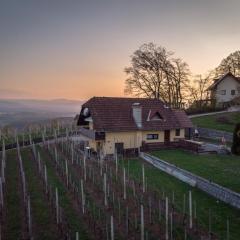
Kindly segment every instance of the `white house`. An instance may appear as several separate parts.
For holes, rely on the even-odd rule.
[[[240,97],[240,77],[235,77],[232,73],[228,72],[228,73],[219,78],[214,80],[214,83],[207,89],[211,91],[211,96],[216,102],[216,106],[225,106],[235,98]]]

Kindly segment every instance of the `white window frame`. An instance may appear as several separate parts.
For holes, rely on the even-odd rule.
[[[222,95],[226,95],[226,90],[220,90],[220,94]]]
[[[158,140],[159,138],[159,134],[147,134],[146,137],[147,140]]]

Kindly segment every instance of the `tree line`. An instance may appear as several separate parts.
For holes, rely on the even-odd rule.
[[[196,102],[200,102],[210,99],[210,92],[206,90],[212,84],[214,79],[218,78],[228,72],[230,72],[236,76],[240,76],[240,51],[233,52],[227,57],[223,59],[217,67],[206,74],[193,76],[190,71],[189,66],[183,59],[175,57],[173,52],[169,51],[164,47],[156,45],[152,43],[143,44],[139,49],[135,51],[131,57],[131,62],[130,66],[125,68],[124,70],[127,76],[124,92],[128,95],[133,95],[139,97],[143,97],[159,99],[168,104],[177,108],[181,108],[184,104],[188,103],[190,105]]]

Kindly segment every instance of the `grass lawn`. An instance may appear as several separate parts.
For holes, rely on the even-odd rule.
[[[37,168],[33,166],[35,165],[31,155],[30,149],[26,148],[21,150],[27,184],[27,188],[30,195],[32,212],[33,218],[33,229],[35,225],[34,234],[34,239],[41,239],[50,240],[59,239],[60,237],[55,219],[55,216],[52,211],[50,205],[47,200],[44,196],[44,188],[40,181],[39,182],[39,177],[37,173]]]
[[[154,155],[162,159],[179,167],[189,171],[212,181],[240,193],[240,157],[235,156],[221,155],[198,155],[188,152],[181,150],[162,150],[160,151],[153,152],[153,156]]]
[[[37,147],[37,151],[39,151],[41,155],[41,158],[46,165],[47,167],[48,181],[49,185],[53,187],[53,189],[58,188],[60,205],[63,209],[68,225],[72,234],[71,239],[74,239],[76,231],[77,232],[79,232],[79,238],[82,240],[88,240],[89,238],[85,229],[84,228],[82,220],[72,205],[71,199],[65,187],[58,177],[52,163],[51,164],[52,161],[46,150],[38,146]]]
[[[201,191],[186,184],[167,174],[148,164],[146,164],[145,170],[145,174],[148,187],[154,190],[156,190],[162,195],[163,193],[171,198],[174,191],[174,197],[176,206],[179,211],[183,211],[183,203],[184,193],[187,199],[189,189],[192,190],[193,200],[195,206],[196,203],[196,210],[198,222],[208,230],[209,212],[210,209],[211,213],[212,231],[218,234],[219,239],[226,239],[226,219],[228,218],[230,222],[230,239],[238,240],[240,235],[240,230],[239,226],[240,222],[240,211],[228,205],[218,201],[214,198]],[[139,159],[129,159],[129,172],[131,176],[141,181],[142,175],[142,161]],[[128,164],[125,159],[125,163],[126,169]],[[186,210],[188,210],[187,203],[186,204]]]
[[[17,156],[16,151],[10,150],[12,151],[7,151],[6,170],[5,175],[6,173],[6,197],[5,199],[6,203],[5,205],[7,210],[5,226],[5,239],[13,240],[20,239],[22,235],[22,226],[21,222],[22,218],[21,212],[22,214],[20,203],[21,196],[20,195],[20,190],[18,187],[18,182],[20,181],[20,177],[18,173],[19,169],[18,168]]]
[[[236,123],[240,122],[240,112],[231,112],[233,113],[228,112],[230,113],[225,113],[213,115],[197,117],[191,119],[194,125],[196,125],[199,127],[201,127],[213,129],[226,131],[230,132],[234,132],[233,131]],[[227,119],[227,121],[223,122],[220,120],[219,122],[219,118],[223,118]]]

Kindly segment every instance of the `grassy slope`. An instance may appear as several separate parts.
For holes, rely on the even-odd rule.
[[[36,168],[34,171],[34,164],[30,150],[26,148],[22,150],[22,156],[23,162],[26,178],[28,191],[30,195],[32,212],[33,216],[33,224],[37,226],[34,232],[35,239],[59,239],[57,225],[51,210],[51,206],[48,204],[47,200],[44,196],[43,188],[45,188],[41,184],[39,176],[36,173]]]
[[[6,205],[5,205],[7,210],[6,223],[6,239],[13,240],[19,239],[21,236],[21,220],[20,199],[20,193],[18,190],[19,173],[18,172],[17,158],[16,151],[8,151],[7,153],[6,168],[6,188],[7,186],[6,193]]]
[[[19,239],[21,236],[22,226],[21,222],[20,199],[17,183],[19,181],[18,174],[18,170],[16,150],[10,150],[12,151],[7,151],[6,178],[8,188],[6,195],[6,203],[7,213],[5,227],[6,235],[6,239],[13,240]],[[45,231],[38,232],[38,237],[35,239],[59,239],[58,236],[54,236],[50,225],[49,222],[46,202],[36,186],[38,185],[37,181],[41,181],[32,169],[32,159],[30,159],[28,149],[24,149],[22,154],[28,187],[30,191],[33,217],[36,224],[40,229]],[[81,217],[76,212],[72,205],[71,200],[65,188],[56,175],[56,172],[50,163],[49,157],[43,149],[38,147],[42,157],[42,161],[46,163],[48,175],[48,182],[53,187],[53,191],[57,186],[59,193],[60,206],[62,207],[72,234],[71,238],[75,238],[75,232],[79,232],[79,238],[83,240],[89,239],[85,230],[83,227],[83,223]]]
[[[74,233],[71,237],[74,238],[74,236],[75,232],[79,232],[79,238],[83,240],[85,240],[89,239],[85,230],[84,230],[82,221],[80,217],[77,213],[72,205],[71,200],[64,186],[60,181],[56,174],[56,170],[55,170],[50,162],[51,161],[48,154],[46,152],[43,148],[38,147],[38,149],[40,153],[42,158],[41,158],[45,163],[47,167],[48,176],[48,180],[49,184],[55,188],[58,188],[60,205],[63,209],[65,215],[67,219],[71,232]]]
[[[188,185],[176,179],[149,165],[147,165],[145,169],[147,183],[150,188],[155,189],[162,195],[162,191],[171,198],[172,197],[172,193],[174,190],[175,202],[178,209],[182,211],[183,209],[183,197],[184,193],[187,196],[189,190],[192,190],[193,198],[196,203],[197,207],[197,217],[199,222],[208,230],[208,223],[209,209],[211,209],[212,217],[212,231],[219,234],[220,239],[226,239],[226,219],[229,218],[230,220],[230,240],[239,239],[240,234],[240,230],[239,226],[240,222],[240,212],[224,203],[216,201],[216,199],[211,197],[203,192],[195,188],[192,188]],[[138,159],[129,159],[129,170],[131,175],[138,179],[141,179],[141,170],[142,162]],[[125,161],[126,166],[127,168],[127,164]],[[186,209],[188,209],[187,206],[186,204]]]
[[[238,122],[240,122],[240,112],[234,112],[232,113],[225,113],[213,115],[199,117],[193,118],[191,119],[193,123],[199,127],[203,127],[208,128],[220,130],[231,132],[233,132],[235,124]],[[217,121],[217,118],[222,117],[222,116],[227,117],[230,121],[230,123],[221,123]]]
[[[188,152],[181,150],[160,150],[162,151],[157,151],[152,154],[156,156],[175,165],[192,172],[196,174],[233,190],[240,193],[240,157],[235,156],[221,155],[198,155]]]

